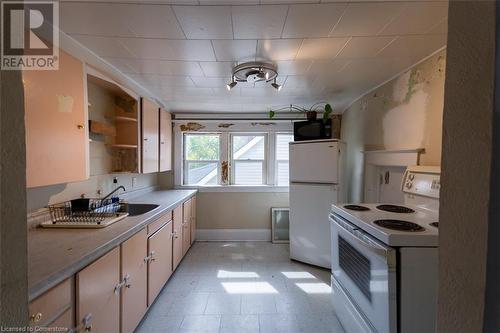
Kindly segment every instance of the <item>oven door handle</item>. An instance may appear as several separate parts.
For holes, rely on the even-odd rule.
[[[336,226],[341,229],[349,235],[351,239],[355,241],[360,245],[364,247],[369,251],[387,259],[388,263],[395,262],[395,255],[393,249],[384,247],[373,239],[372,241],[368,235],[363,235],[363,238],[358,237],[353,231],[358,229],[353,229],[351,230],[342,224],[349,222],[340,222],[337,220],[337,216],[333,217],[330,214],[329,218],[331,222],[335,223]],[[363,231],[357,231],[361,234]]]

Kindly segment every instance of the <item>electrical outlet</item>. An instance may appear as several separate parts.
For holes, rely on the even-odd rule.
[[[137,185],[137,177],[132,177],[132,188],[135,188]]]

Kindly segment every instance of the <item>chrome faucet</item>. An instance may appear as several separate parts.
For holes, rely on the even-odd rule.
[[[124,186],[119,186],[104,197],[101,200],[103,201],[110,197],[116,192],[120,189],[123,189],[123,191],[127,191],[126,190]]]

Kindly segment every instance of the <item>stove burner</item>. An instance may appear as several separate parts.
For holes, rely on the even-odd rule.
[[[371,210],[367,207],[358,205],[346,205],[343,207],[350,210],[359,211],[368,211]]]
[[[374,221],[374,224],[389,229],[401,231],[407,231],[412,232],[423,231],[426,229],[421,226],[415,223],[407,221],[388,219],[384,219],[382,220],[378,220]]]
[[[407,207],[396,205],[380,205],[376,207],[376,208],[380,210],[395,213],[413,213],[416,212],[412,209]]]
[[[430,225],[436,228],[439,228],[439,222],[434,222],[430,223]]]

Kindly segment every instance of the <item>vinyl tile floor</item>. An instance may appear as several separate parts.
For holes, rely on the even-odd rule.
[[[260,333],[301,332],[319,333],[326,332],[344,332],[335,314],[331,304],[330,271],[289,260],[288,244],[275,244],[263,242],[195,242],[175,272],[171,277],[137,329],[136,333],[155,332],[181,332]]]

